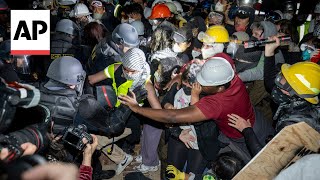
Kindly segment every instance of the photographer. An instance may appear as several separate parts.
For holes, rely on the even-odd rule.
[[[91,135],[93,139],[93,143],[91,144],[87,143],[87,140],[83,140],[84,143],[86,143],[86,147],[83,152],[83,160],[81,165],[80,166],[79,171],[76,169],[74,165],[62,163],[49,163],[44,165],[38,166],[26,172],[22,175],[22,179],[27,180],[47,179],[54,180],[69,180],[73,179],[84,180],[92,180],[92,170],[93,170],[91,166],[92,156],[98,144],[98,140],[96,136],[92,134]],[[68,172],[66,173],[58,173],[56,172],[61,172],[59,171]]]

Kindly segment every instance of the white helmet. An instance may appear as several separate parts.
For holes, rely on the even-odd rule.
[[[86,16],[91,14],[89,11],[88,7],[84,4],[82,3],[78,3],[80,4],[75,5],[74,10],[74,15],[75,17],[79,17]]]
[[[182,13],[183,11],[183,9],[181,3],[177,1],[173,1],[173,2],[175,5],[177,9],[178,14],[179,13]]]
[[[142,35],[144,35],[144,24],[139,20],[137,20],[130,23],[135,29],[136,29],[139,36]]]
[[[74,4],[78,3],[78,0],[58,0],[58,4],[61,5],[66,6],[70,5],[74,5]]]
[[[170,12],[174,14],[178,14],[176,5],[172,2],[166,2],[165,5],[169,8]]]
[[[235,73],[231,65],[226,59],[219,57],[214,57],[210,59],[202,66],[201,70],[197,75],[197,81],[203,86],[217,86],[225,84],[229,82],[234,78],[235,74]]]
[[[192,3],[197,4],[198,2],[198,0],[180,0],[183,2]]]
[[[153,7],[157,4],[161,3],[172,2],[172,0],[154,0],[153,4],[152,2],[152,7]]]

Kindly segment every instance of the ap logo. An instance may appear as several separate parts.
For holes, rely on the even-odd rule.
[[[50,55],[50,10],[11,10],[11,55]]]

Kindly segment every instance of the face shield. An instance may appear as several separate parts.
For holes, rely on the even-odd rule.
[[[29,65],[30,61],[30,57],[32,56],[26,55],[21,55],[17,56],[13,56],[12,59],[13,57],[13,62],[14,68],[17,73],[24,74],[30,74],[30,72],[31,74]]]
[[[81,96],[83,94],[83,90],[86,76],[86,72],[84,70],[81,75],[78,75],[78,81],[80,81],[80,83],[75,86],[75,90],[78,92],[78,96]]]

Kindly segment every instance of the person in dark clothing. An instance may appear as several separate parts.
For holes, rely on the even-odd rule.
[[[84,47],[86,46],[81,46],[81,44],[80,29],[78,25],[72,21],[68,19],[62,19],[57,23],[55,31],[56,31],[51,38],[51,52],[50,50],[51,57],[51,61],[62,56],[70,56],[74,57],[79,60],[83,65],[85,61],[86,61],[89,53],[89,48]]]
[[[234,26],[228,24],[225,26],[228,31],[229,35],[231,35],[235,32],[242,31],[246,32],[250,37],[252,34],[252,32],[250,28],[251,24],[254,22],[255,14],[255,10],[252,8],[248,6],[241,6],[236,13],[235,19],[234,22]]]
[[[9,8],[7,4],[4,0],[1,0],[0,3],[0,42],[10,39],[10,31],[8,29],[10,21],[9,16],[9,12],[10,14]]]
[[[137,21],[137,20],[142,22],[144,26],[144,37],[150,37],[152,34],[152,27],[148,20],[144,18],[142,6],[141,5],[137,3],[134,3],[130,5],[127,14],[128,12],[129,19],[129,23],[131,23],[133,21]]]
[[[318,64],[310,62],[300,62],[292,65],[284,64],[281,66],[281,70],[275,66],[274,53],[275,49],[280,45],[279,39],[273,36],[272,40],[276,40],[276,43],[269,44],[265,47],[264,78],[264,82],[266,89],[271,95],[273,99],[279,106],[273,118],[276,122],[276,130],[279,131],[284,127],[291,124],[304,121],[319,132],[320,130],[320,124],[319,120],[320,116],[319,96],[320,90],[320,67]],[[308,68],[308,71],[304,70]]]
[[[139,45],[139,42],[137,30],[131,25],[126,23],[124,23],[117,26],[113,31],[111,36],[108,36],[101,40],[93,49],[86,65],[86,71],[89,75],[93,75],[104,70],[104,69],[110,65],[121,61],[121,57],[124,53],[130,49]],[[113,83],[109,80],[104,80],[95,85],[102,85],[100,84],[109,85]],[[92,81],[94,76],[90,76],[88,81]]]
[[[109,32],[112,32],[116,26],[120,24],[120,21],[116,18],[115,18],[113,13],[115,9],[114,5],[110,3],[106,3],[99,1],[92,1],[91,6],[93,13],[93,18],[96,20],[100,20],[101,22]]]
[[[9,40],[2,42],[0,45],[0,77],[2,77],[5,81],[10,82],[15,82],[13,81],[20,82],[20,79],[14,69],[12,57],[10,54],[11,45],[10,40]]]

